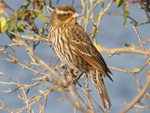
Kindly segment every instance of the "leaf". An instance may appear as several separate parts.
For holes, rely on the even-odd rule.
[[[116,55],[116,52],[112,50],[110,54],[109,53],[109,57],[112,57],[115,53]]]
[[[124,0],[116,0],[116,7],[120,8],[119,7],[124,3]]]
[[[45,13],[41,13],[40,15],[39,13],[39,18],[43,23],[47,23],[47,18],[48,18],[46,14]]]
[[[124,11],[128,11],[129,9],[129,7],[125,7],[124,10]]]
[[[30,0],[30,2],[34,2],[34,0]]]
[[[130,12],[128,11],[124,11],[123,14],[123,16],[129,16],[130,14]]]
[[[11,30],[15,29],[14,28],[14,18],[11,18],[8,22],[8,28]]]
[[[89,23],[88,18],[85,19],[85,24],[88,25]]]
[[[32,19],[33,19],[37,18],[38,14],[37,13],[33,13],[35,14],[32,14]]]
[[[0,14],[4,14],[4,9],[2,8],[0,8]]]
[[[10,14],[11,19],[7,21],[4,27],[5,30],[10,29],[12,31],[14,28],[14,16],[13,18]]]
[[[6,30],[5,31],[4,27],[6,23],[6,21],[4,17],[0,17],[0,33],[4,33]]]
[[[28,7],[29,4],[25,3],[23,3],[21,7],[20,8],[26,7],[24,8]]]
[[[129,11],[124,11],[123,13],[124,21],[123,23],[125,30],[127,27],[126,23],[127,17],[128,16],[130,15]]]
[[[43,12],[40,10],[36,10],[38,9],[34,10],[36,9],[30,9],[31,12],[33,12],[32,15],[32,19],[33,19],[37,18],[38,14],[42,14]]]
[[[126,15],[124,18],[123,25],[126,30],[127,27],[126,22],[127,18]]]
[[[28,10],[24,9],[23,9],[19,11],[18,16],[19,17],[22,19],[26,19],[25,18],[28,14],[29,13]]]
[[[141,47],[135,46],[132,42],[129,47],[129,48],[134,50],[135,49],[139,49]]]
[[[98,50],[102,47],[96,43],[93,43],[93,44],[97,49]]]
[[[42,12],[41,10],[37,10],[36,8],[36,10],[32,9],[31,11],[33,11],[39,14],[43,13]]]
[[[77,23],[81,24],[81,20],[78,20]]]
[[[5,32],[7,30],[9,25],[8,24],[8,20],[5,24],[4,28]]]
[[[92,88],[87,88],[86,91],[88,92],[92,91]]]
[[[17,23],[18,31],[21,32],[25,32],[26,30],[26,28],[24,24],[22,23],[24,22],[18,21]]]
[[[135,72],[139,72],[140,70],[140,69],[132,67],[132,68]]]

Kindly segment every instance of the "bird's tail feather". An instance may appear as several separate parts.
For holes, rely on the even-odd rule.
[[[109,96],[105,87],[102,75],[98,70],[92,70],[89,74],[92,81],[96,87],[98,91],[102,104],[104,109],[106,109],[110,110],[111,106],[111,102],[109,98]]]

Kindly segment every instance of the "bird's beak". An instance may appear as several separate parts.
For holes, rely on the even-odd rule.
[[[71,16],[74,18],[75,18],[83,16],[84,15],[78,14],[80,13],[75,13],[75,14]]]

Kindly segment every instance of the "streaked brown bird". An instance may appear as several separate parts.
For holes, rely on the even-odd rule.
[[[56,53],[60,60],[72,68],[72,69],[86,73],[89,76],[96,87],[100,96],[102,104],[104,108],[110,110],[111,106],[111,102],[109,98],[108,94],[105,88],[105,87],[102,75],[107,77],[112,81],[113,81],[111,77],[110,77],[108,73],[112,74],[110,70],[108,68],[102,56],[101,55],[92,43],[87,34],[80,25],[76,22],[77,18],[81,16],[80,14],[76,13],[75,9],[71,6],[66,5],[62,5],[55,9],[50,18],[50,35],[53,46]]]

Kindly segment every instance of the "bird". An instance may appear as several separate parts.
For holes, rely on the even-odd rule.
[[[108,94],[104,84],[103,77],[107,77],[112,81],[113,81],[111,77],[110,78],[110,74],[113,75],[111,71],[108,68],[103,58],[99,52],[93,44],[89,37],[85,31],[82,27],[82,26],[77,23],[77,18],[82,16],[81,14],[77,13],[73,7],[69,5],[60,5],[59,7],[55,8],[53,12],[50,17],[49,36],[53,46],[56,54],[63,63],[64,63],[72,69],[80,72],[85,73],[89,76],[92,82],[96,87],[103,107],[105,109],[110,110],[111,106],[111,102]]]

